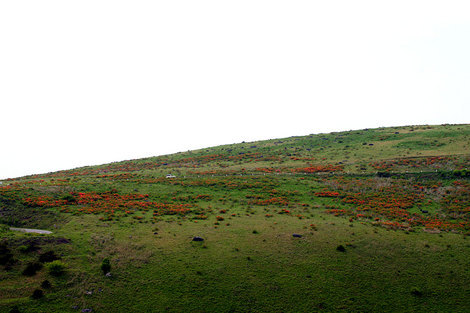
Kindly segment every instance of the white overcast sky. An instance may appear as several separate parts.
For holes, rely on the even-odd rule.
[[[26,1],[6,0],[0,3],[0,178],[5,178],[164,154],[223,144],[351,129],[418,124],[470,123],[470,1],[396,1],[322,1],[270,0],[160,1],[40,0]]]

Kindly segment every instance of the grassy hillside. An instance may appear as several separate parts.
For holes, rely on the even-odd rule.
[[[413,126],[349,131],[226,145],[193,151],[5,180],[0,187],[0,311],[27,312],[279,312],[470,312],[470,271],[470,125],[442,125],[438,126]],[[54,232],[48,235],[30,234],[9,230],[10,226],[46,229]],[[171,172],[176,178],[166,178]],[[204,241],[193,241],[196,236]]]

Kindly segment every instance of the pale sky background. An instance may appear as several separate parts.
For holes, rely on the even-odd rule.
[[[453,123],[470,123],[470,1],[357,1],[236,0],[105,1],[96,0],[20,1],[0,1],[0,179],[164,154],[223,144],[325,132],[386,126]]]

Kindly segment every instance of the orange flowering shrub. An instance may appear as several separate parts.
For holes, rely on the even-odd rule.
[[[122,195],[112,192],[96,193],[92,192],[88,193],[80,192],[71,194],[75,200],[73,203],[66,200],[55,200],[50,197],[45,196],[35,197],[31,197],[24,199],[24,203],[31,206],[45,207],[49,208],[56,207],[61,207],[62,212],[94,214],[103,213],[109,218],[112,218],[117,212],[121,212],[127,215],[132,214],[136,211],[146,211],[153,210],[153,216],[170,215],[185,215],[191,212],[195,206],[191,204],[180,204],[160,203],[148,200],[149,195],[145,194],[132,194]],[[136,217],[141,220],[144,217]]]

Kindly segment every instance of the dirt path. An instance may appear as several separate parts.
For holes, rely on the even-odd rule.
[[[47,234],[51,234],[52,233],[51,231],[36,229],[20,228],[16,228],[10,227],[10,230],[15,231],[19,231],[29,233]]]

